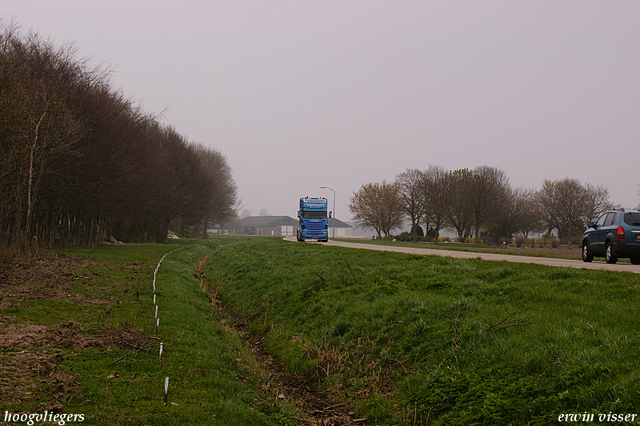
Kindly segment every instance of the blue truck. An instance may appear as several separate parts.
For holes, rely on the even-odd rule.
[[[301,198],[298,212],[299,224],[297,231],[297,241],[313,240],[326,242],[328,239],[328,219],[331,218],[331,212],[327,212],[327,199],[322,197],[316,198],[305,197]]]

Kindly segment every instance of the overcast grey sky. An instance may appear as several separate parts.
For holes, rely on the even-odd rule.
[[[12,20],[60,44],[71,42],[78,48],[78,57],[92,57],[90,64],[114,66],[113,88],[140,102],[146,112],[164,113],[164,120],[192,141],[216,147],[226,155],[234,173],[244,209],[295,216],[299,196],[334,196],[319,186],[329,186],[336,191],[338,219],[349,220],[348,198],[366,182],[391,181],[407,168],[425,168],[434,163],[450,170],[488,165],[504,170],[513,185],[540,188],[544,179],[574,178],[608,187],[614,202],[626,207],[637,207],[640,171],[640,1],[373,1],[246,1],[0,0],[0,13],[5,23]]]

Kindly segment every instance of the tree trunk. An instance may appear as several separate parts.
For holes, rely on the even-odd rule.
[[[202,236],[202,239],[208,239],[208,234],[207,230],[209,219],[207,218],[205,218],[203,222]]]
[[[165,243],[168,239],[168,230],[170,219],[166,220],[163,216],[158,219],[158,232],[156,238],[156,242],[161,243]]]
[[[30,154],[28,174],[27,191],[27,207],[25,225],[25,242],[28,246],[31,244],[30,237],[30,225],[34,201],[32,199],[33,185],[33,174],[34,152],[38,142],[40,126],[47,113],[48,104],[46,104],[44,113],[41,116],[35,125],[33,141],[31,145]]]

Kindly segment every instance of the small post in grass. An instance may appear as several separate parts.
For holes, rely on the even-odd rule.
[[[161,341],[160,345],[159,354],[159,362],[162,363],[162,356],[163,348],[163,344]]]
[[[159,322],[159,318],[157,318],[156,327],[156,335],[158,334]]]
[[[167,403],[168,387],[169,378],[168,376],[166,377],[165,378],[164,395],[164,404],[166,407]]]
[[[155,305],[155,314],[154,318],[158,318],[158,307],[159,306]]]

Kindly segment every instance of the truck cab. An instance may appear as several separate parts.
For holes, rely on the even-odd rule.
[[[327,213],[327,199],[322,197],[316,198],[307,197],[300,198],[298,214],[299,225],[297,231],[297,241],[313,240],[326,242],[328,240],[328,220],[331,216],[331,212]]]

